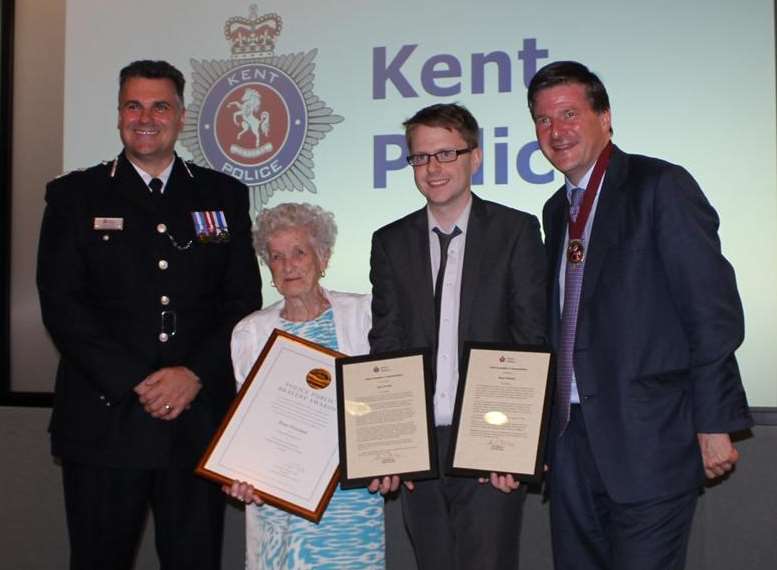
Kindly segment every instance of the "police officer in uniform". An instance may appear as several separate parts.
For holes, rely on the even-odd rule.
[[[158,556],[162,569],[214,569],[220,566],[224,503],[219,487],[193,475],[193,469],[235,393],[228,343],[234,323],[261,306],[261,282],[251,240],[248,189],[232,177],[182,161],[173,150],[184,123],[183,76],[176,68],[164,61],[135,61],[120,73],[118,130],[125,149],[115,160],[49,182],[39,246],[38,283],[44,322],[61,355],[56,381],[54,408],[50,426],[53,455],[61,460],[71,552],[71,569],[110,570],[130,569],[150,506],[153,515]]]

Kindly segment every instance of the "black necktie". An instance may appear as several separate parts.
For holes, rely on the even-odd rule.
[[[154,196],[161,196],[162,194],[161,189],[162,191],[163,183],[159,178],[152,178],[148,185],[151,190]]]
[[[456,226],[450,234],[446,234],[436,227],[432,230],[437,234],[440,245],[440,263],[438,272],[436,277],[434,294],[435,308],[436,335],[439,340],[440,316],[442,295],[444,276],[447,263],[448,251],[448,247],[451,240],[463,232]]]

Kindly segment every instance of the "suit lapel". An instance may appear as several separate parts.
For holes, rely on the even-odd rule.
[[[467,337],[467,332],[479,278],[481,274],[480,269],[486,235],[487,221],[487,214],[483,201],[473,194],[469,219],[467,225],[466,245],[462,269],[462,275],[460,299],[460,311],[458,331],[459,347],[460,355],[463,342]]]
[[[560,321],[560,305],[559,272],[561,268],[562,250],[566,233],[568,204],[565,191],[565,185],[550,198],[545,215],[546,254],[548,261],[548,282],[550,286],[551,294],[548,299],[549,304],[549,326],[550,338],[555,346],[558,335],[558,328]]]
[[[588,258],[585,263],[585,273],[581,295],[581,309],[590,299],[597,285],[608,250],[612,244],[617,243],[618,222],[625,198],[625,193],[623,185],[627,174],[627,159],[624,153],[615,147],[604,181],[592,228],[588,250]]]
[[[190,176],[182,164],[182,160],[176,156],[170,176],[164,192],[164,202],[178,202],[182,200],[191,200]]]
[[[149,188],[143,181],[141,177],[123,153],[118,158],[115,173],[110,180],[112,187],[111,191],[116,193],[123,199],[147,212],[154,212],[156,207],[151,197]]]
[[[215,203],[208,202],[202,194],[200,188],[188,173],[180,158],[176,157],[175,162],[166,186],[164,195],[161,201],[165,220],[167,220],[168,230],[173,237],[181,243],[196,239],[194,223],[190,213],[201,210],[215,210],[219,209]]]
[[[434,296],[432,280],[428,221],[426,208],[422,208],[413,215],[410,221],[410,230],[406,246],[410,261],[410,270],[406,277],[412,280],[420,279],[410,288],[420,292],[413,297],[419,321],[423,324],[424,337],[429,340],[429,347],[434,344],[436,337],[434,327],[435,323],[434,312]]]

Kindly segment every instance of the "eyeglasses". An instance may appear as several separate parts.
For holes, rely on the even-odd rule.
[[[406,157],[408,164],[414,167],[428,164],[431,158],[434,157],[438,163],[444,163],[456,161],[460,155],[469,153],[475,149],[471,148],[459,149],[448,149],[439,151],[435,153],[421,153],[409,155]]]

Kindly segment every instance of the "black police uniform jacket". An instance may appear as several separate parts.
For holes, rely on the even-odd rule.
[[[69,174],[49,183],[40,239],[37,276],[43,320],[61,356],[56,378],[55,401],[50,427],[53,455],[74,461],[115,467],[154,468],[195,465],[235,394],[229,347],[231,329],[243,316],[261,307],[261,282],[252,243],[247,187],[229,176],[189,164],[177,157],[162,197],[153,195],[123,154],[116,161]],[[173,421],[154,419],[141,406],[133,388],[149,374],[165,366],[188,366],[199,378],[203,387],[189,408]],[[198,242],[192,212],[223,211],[228,228],[229,240]]]

